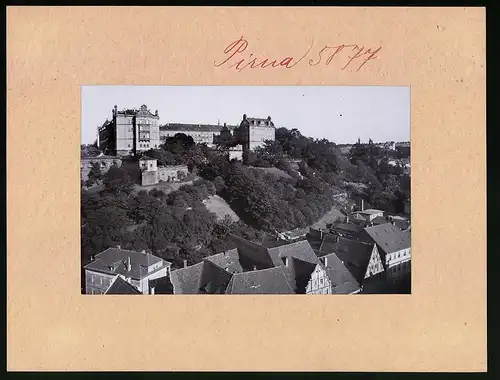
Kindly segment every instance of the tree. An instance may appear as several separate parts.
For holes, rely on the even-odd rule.
[[[122,192],[126,194],[130,194],[133,190],[134,184],[128,173],[124,169],[114,166],[112,166],[105,175],[103,181],[106,191],[112,193],[118,194],[118,193]]]
[[[88,175],[88,178],[86,182],[85,181],[85,186],[90,187],[102,180],[103,176],[103,175],[100,168],[100,164],[97,162],[93,162],[91,166],[91,169]]]

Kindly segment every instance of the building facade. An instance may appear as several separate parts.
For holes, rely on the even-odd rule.
[[[366,241],[374,242],[377,246],[379,252],[384,266],[387,282],[393,284],[397,283],[407,275],[411,273],[411,229],[403,231],[393,223],[387,223],[365,228],[361,238]]]
[[[265,141],[268,140],[275,141],[275,127],[270,116],[266,119],[248,117],[244,113],[243,119],[238,128],[234,132],[235,140],[242,145],[244,151],[252,151],[259,147],[263,146]]]
[[[115,104],[112,113],[112,121],[106,120],[104,124],[98,128],[98,145],[101,150],[108,154],[125,155],[134,154],[152,149],[157,149],[160,144],[159,115],[157,109],[154,114],[148,109],[146,105],[142,105],[139,109],[125,109],[120,111]]]
[[[170,275],[170,271],[171,263],[149,253],[133,251],[122,249],[119,246],[115,248],[109,248],[102,252],[96,255],[92,261],[84,267],[85,273],[85,290],[86,294],[104,294],[111,285],[117,275],[133,286],[143,294],[149,294],[149,281]]]
[[[220,133],[222,126],[218,125],[189,124],[173,123],[168,123],[160,127],[160,139],[163,143],[168,137],[173,137],[177,134],[184,134],[193,138],[194,142],[197,144],[206,144],[211,148],[214,144],[214,135]],[[229,130],[233,130],[236,126],[229,126],[223,125]]]

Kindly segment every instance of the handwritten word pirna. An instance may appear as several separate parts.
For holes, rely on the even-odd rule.
[[[276,58],[258,57],[254,54],[247,51],[249,44],[247,40],[242,37],[226,46],[224,50],[224,59],[214,62],[214,67],[222,67],[233,68],[240,72],[245,69],[285,68],[290,69],[301,63],[306,64],[313,67],[319,65],[329,65],[333,62],[340,62],[339,69],[344,70],[348,67],[358,71],[369,62],[376,59],[382,47],[368,48],[354,44],[342,44],[334,46],[330,46],[326,45],[317,50],[313,49],[314,42],[309,47],[301,56],[292,55]]]

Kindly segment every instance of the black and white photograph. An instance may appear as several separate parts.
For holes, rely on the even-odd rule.
[[[405,86],[81,86],[81,293],[90,295],[247,294],[299,294],[308,295],[411,294],[411,229],[410,88]]]

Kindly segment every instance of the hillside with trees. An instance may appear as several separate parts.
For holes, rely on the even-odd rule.
[[[125,249],[147,250],[173,263],[173,267],[180,267],[185,259],[190,264],[198,262],[204,257],[220,251],[226,247],[225,239],[229,232],[256,242],[278,232],[311,225],[331,209],[334,203],[332,189],[343,189],[366,200],[368,205],[399,213],[410,191],[409,180],[403,175],[400,168],[387,165],[388,153],[375,146],[356,144],[348,157],[344,156],[333,142],[305,137],[297,129],[278,128],[276,132],[276,141],[266,141],[264,146],[246,156],[246,164],[229,160],[222,150],[213,150],[204,145],[195,144],[192,138],[182,134],[168,138],[160,148],[146,152],[148,156],[157,158],[159,165],[187,164],[191,172],[196,172],[201,179],[168,194],[155,190],[134,192],[134,175],[125,167],[113,167],[105,174],[100,174],[97,167],[91,170],[89,182],[102,181],[103,191],[92,192],[82,188],[81,207],[82,229],[82,260],[85,265],[92,256],[111,246],[121,245]],[[208,211],[202,201],[216,194],[223,198],[241,220],[236,222],[228,218],[218,221],[216,215]],[[291,178],[276,176],[258,168],[275,167],[289,174]],[[366,188],[355,190],[349,187],[348,183],[362,183]],[[298,162],[298,168],[293,168],[292,161]]]

